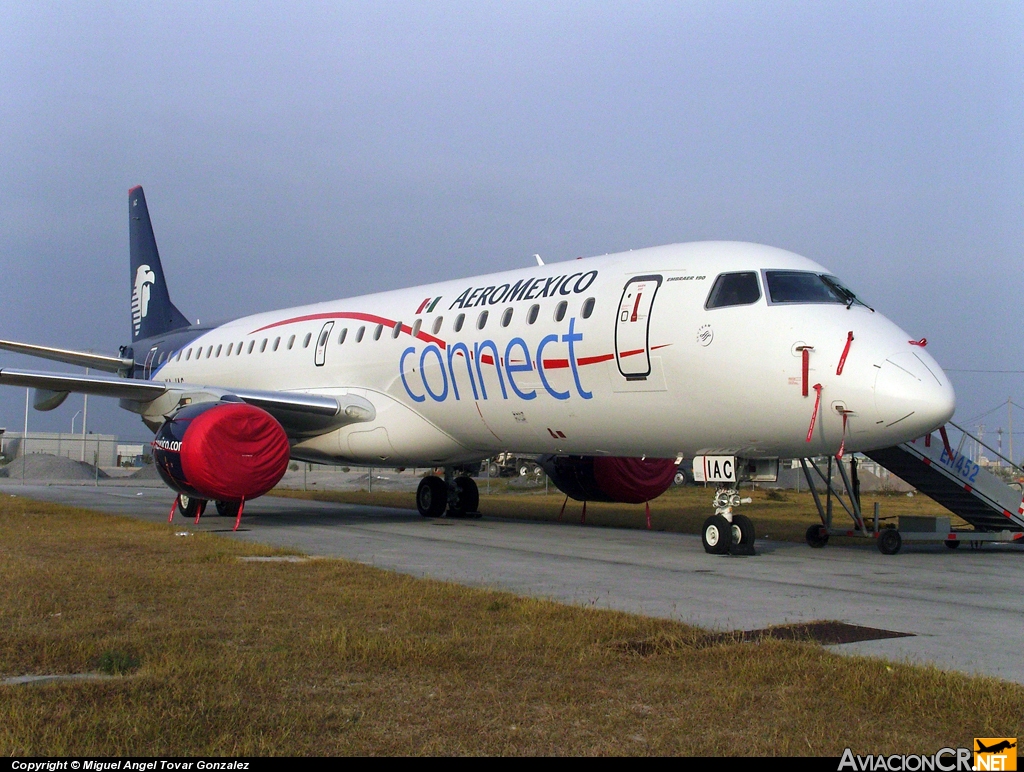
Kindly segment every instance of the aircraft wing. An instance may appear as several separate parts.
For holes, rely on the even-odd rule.
[[[171,414],[183,401],[198,402],[223,399],[243,401],[266,410],[280,422],[290,436],[309,436],[323,433],[351,423],[370,421],[376,417],[375,406],[365,398],[354,395],[338,397],[286,391],[268,391],[134,379],[102,375],[85,375],[0,368],[0,385],[31,387],[36,390],[35,406],[41,410],[50,410],[60,405],[69,393],[74,392],[117,398],[138,404],[137,412],[148,415],[147,406],[161,399],[153,411],[166,416]]]
[[[7,350],[15,353],[42,358],[82,367],[108,372],[126,372],[135,364],[131,358],[114,357],[70,350],[4,340],[0,340],[0,350]]]

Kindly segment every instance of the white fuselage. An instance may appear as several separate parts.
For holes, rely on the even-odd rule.
[[[746,243],[708,242],[672,245],[530,268],[253,315],[212,329],[153,368],[153,379],[213,386],[362,396],[375,405],[376,419],[311,438],[296,438],[292,453],[299,458],[396,465],[438,465],[486,457],[498,451],[592,455],[671,457],[718,453],[754,457],[801,457],[890,446],[932,431],[951,417],[955,401],[949,380],[929,354],[891,321],[859,303],[770,303],[764,270],[828,271],[806,258],[775,248]],[[709,292],[720,273],[757,271],[761,297],[749,304],[706,309]],[[819,392],[814,431],[807,439]],[[806,380],[802,347],[809,347]]]

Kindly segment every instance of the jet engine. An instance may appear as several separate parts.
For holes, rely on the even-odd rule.
[[[673,484],[678,465],[674,459],[648,459],[617,457],[568,456],[544,455],[538,460],[546,473],[560,490],[575,500],[629,503],[641,503],[655,498],[664,492]]]
[[[154,461],[161,477],[175,492],[199,499],[233,502],[252,499],[267,493],[283,477],[289,461],[290,447],[284,430],[276,419],[264,410],[245,403],[221,401],[190,405],[183,408],[161,426],[154,440]]]

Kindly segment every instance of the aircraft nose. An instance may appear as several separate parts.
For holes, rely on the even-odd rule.
[[[875,403],[879,424],[909,440],[930,432],[945,424],[953,415],[955,408],[955,394],[948,378],[935,361],[926,354],[904,350],[889,356],[882,363],[877,373],[875,385]]]

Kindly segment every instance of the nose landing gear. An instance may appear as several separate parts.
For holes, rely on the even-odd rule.
[[[752,522],[747,516],[732,513],[733,507],[753,501],[748,497],[741,498],[736,488],[719,488],[716,492],[713,503],[716,509],[714,514],[705,521],[702,531],[702,544],[708,554],[754,555],[755,530]]]

